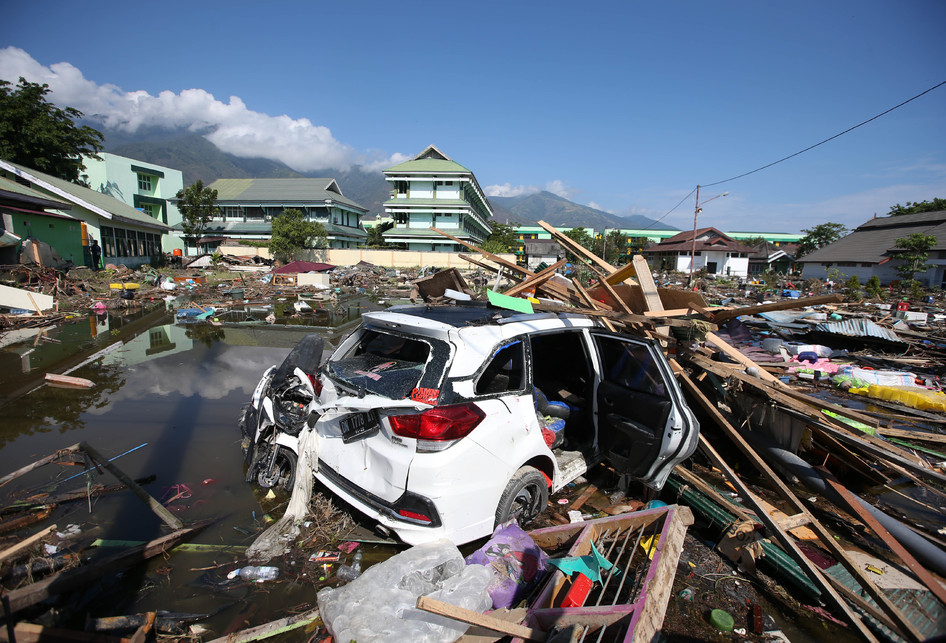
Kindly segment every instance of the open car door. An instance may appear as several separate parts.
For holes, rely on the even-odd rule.
[[[627,474],[656,489],[661,489],[673,467],[690,456],[697,446],[699,425],[688,406],[664,356],[655,344],[646,340],[601,332],[591,334],[597,357],[598,380],[596,391],[596,412],[599,448],[618,472]]]

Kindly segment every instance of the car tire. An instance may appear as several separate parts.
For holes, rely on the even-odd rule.
[[[297,464],[297,455],[289,449],[279,446],[277,453],[274,468],[270,475],[266,475],[269,462],[269,455],[259,460],[256,483],[263,488],[272,488],[285,492],[292,492]]]
[[[545,510],[548,502],[549,492],[545,476],[532,466],[523,466],[512,477],[501,495],[495,517],[497,526],[515,518],[519,525],[524,525],[528,523]]]

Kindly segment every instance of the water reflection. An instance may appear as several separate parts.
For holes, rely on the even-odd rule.
[[[108,458],[131,451],[114,462],[133,479],[155,477],[144,489],[162,501],[187,525],[208,517],[216,521],[193,541],[206,544],[246,546],[265,525],[264,516],[275,507],[243,481],[243,463],[237,419],[265,368],[280,361],[300,337],[314,329],[288,326],[174,325],[166,312],[134,319],[88,316],[47,334],[61,343],[33,338],[7,344],[0,353],[5,369],[0,387],[8,396],[11,389],[33,388],[2,407],[4,420],[0,425],[0,476],[77,442],[86,441]],[[190,612],[213,611],[234,600],[200,587],[201,568],[211,568],[238,555],[213,553],[175,553],[90,589],[79,611],[99,616],[163,609]],[[167,529],[134,494],[124,492],[58,507],[43,525],[76,523],[89,538],[143,541],[163,535]],[[57,492],[84,488],[87,483],[114,484],[112,476],[82,475],[65,484],[56,483],[80,472],[77,468],[48,465],[4,486],[4,507],[26,490],[53,489]],[[94,358],[70,374],[95,382],[91,390],[56,389],[35,384],[52,365],[79,364]],[[275,601],[270,612],[279,614],[288,596],[303,589],[289,588]],[[258,614],[263,621],[270,611],[262,597]],[[220,617],[228,622],[235,616],[232,611]]]

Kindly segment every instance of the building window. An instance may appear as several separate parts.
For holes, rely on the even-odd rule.
[[[156,213],[156,206],[152,204],[142,204],[140,208],[143,213],[153,218],[157,218]]]
[[[138,173],[137,177],[138,181],[138,188],[140,192],[153,193],[154,190],[153,185],[153,177],[146,174]]]
[[[242,220],[243,218],[242,209],[239,207],[228,206],[224,208],[225,218],[228,220]]]
[[[395,190],[396,194],[401,195],[409,195],[409,183],[406,181],[395,181]]]

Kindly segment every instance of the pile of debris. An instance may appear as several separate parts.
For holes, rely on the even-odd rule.
[[[919,641],[946,633],[946,545],[943,521],[946,504],[946,397],[940,389],[946,346],[942,310],[930,303],[921,311],[845,302],[842,294],[818,292],[815,283],[803,289],[705,283],[698,289],[682,289],[653,276],[640,255],[623,267],[608,264],[547,224],[539,222],[572,256],[571,263],[596,276],[591,284],[560,275],[565,259],[536,273],[440,232],[477,254],[464,257],[476,270],[472,286],[459,271],[395,271],[368,265],[238,277],[210,288],[191,279],[195,294],[219,307],[320,293],[319,298],[353,294],[440,304],[485,298],[495,306],[523,312],[578,312],[597,318],[610,330],[651,338],[662,345],[701,428],[699,451],[688,468],[676,467],[660,499],[602,492],[615,482],[588,481],[556,497],[534,531],[513,534],[499,529],[482,549],[505,554],[489,562],[495,570],[517,570],[501,580],[510,600],[499,600],[475,553],[464,559],[450,542],[416,547],[361,572],[358,550],[328,552],[318,602],[285,619],[230,635],[232,640],[251,640],[323,620],[339,640],[456,640],[470,624],[465,640],[602,640],[650,640],[659,633],[707,639],[732,631],[747,637],[771,635],[779,627],[764,610],[762,594],[831,622],[829,635],[868,640]],[[889,583],[898,572],[903,583]]]

